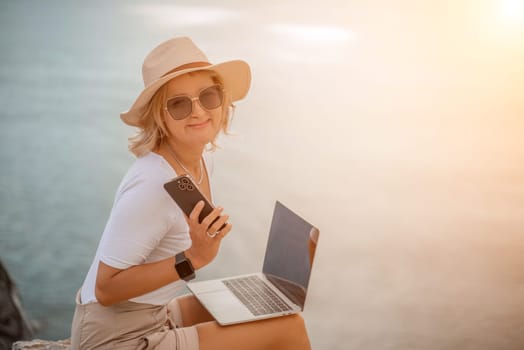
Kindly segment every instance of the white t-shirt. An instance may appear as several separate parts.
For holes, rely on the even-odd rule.
[[[175,255],[180,252],[188,249],[192,245],[188,226],[182,211],[165,190],[163,185],[177,176],[174,170],[164,158],[156,153],[151,152],[141,157],[137,158],[123,179],[117,191],[112,210],[104,231],[92,264],[84,281],[81,291],[81,299],[83,304],[96,302],[95,287],[99,261],[118,269],[126,269],[132,266],[158,261]],[[185,281],[179,280],[146,294],[130,299],[130,301],[159,305],[167,304],[185,285]],[[212,172],[212,164],[205,156],[205,163],[209,176]]]

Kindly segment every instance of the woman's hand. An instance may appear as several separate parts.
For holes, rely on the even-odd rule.
[[[192,247],[186,251],[186,255],[191,261],[196,270],[210,263],[217,256],[221,241],[230,231],[233,226],[227,222],[229,215],[222,215],[223,209],[220,207],[214,208],[212,212],[199,223],[199,216],[204,206],[204,201],[199,201],[195,206],[187,219],[189,227],[189,231],[192,241]],[[225,223],[225,227],[221,228]]]

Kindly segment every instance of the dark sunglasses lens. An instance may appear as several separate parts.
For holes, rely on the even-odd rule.
[[[215,85],[205,89],[201,92],[199,96],[199,100],[202,106],[207,109],[214,109],[219,107],[222,103],[223,96],[222,91],[219,86]]]
[[[176,120],[181,120],[187,117],[191,114],[192,110],[192,100],[187,96],[180,96],[171,99],[167,101],[167,109],[170,115]],[[221,89],[218,85],[214,85],[201,91],[198,98],[201,106],[207,109],[213,109],[217,108],[222,105],[223,98],[223,94]]]
[[[191,112],[192,108],[192,100],[188,97],[182,96],[171,99],[167,102],[167,109],[170,114],[174,119],[179,120],[186,118]]]

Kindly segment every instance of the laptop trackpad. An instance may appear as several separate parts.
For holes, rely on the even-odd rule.
[[[227,320],[231,318],[236,320],[245,318],[248,319],[253,317],[252,313],[245,307],[233,293],[226,289],[203,293],[198,295],[198,298],[208,311],[214,315],[215,315],[218,321],[227,322]]]

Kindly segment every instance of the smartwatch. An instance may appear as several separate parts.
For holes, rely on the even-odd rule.
[[[195,278],[195,271],[193,266],[190,260],[186,257],[184,252],[181,252],[175,255],[175,264],[174,266],[180,278],[186,281],[187,281],[191,280]]]

